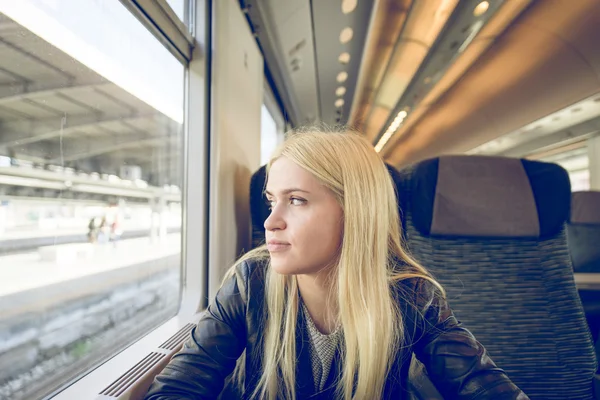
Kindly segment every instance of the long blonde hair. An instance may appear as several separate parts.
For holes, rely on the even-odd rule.
[[[385,165],[370,143],[361,136],[351,131],[335,132],[312,131],[292,132],[288,138],[276,151],[268,165],[268,169],[279,157],[285,157],[311,173],[334,193],[344,212],[344,232],[334,287],[339,309],[338,320],[343,331],[343,373],[337,385],[338,395],[345,399],[376,399],[382,397],[387,376],[404,340],[402,316],[392,292],[393,284],[404,279],[420,277],[429,280],[443,293],[442,289],[426,270],[411,258],[402,247],[397,201],[393,183]],[[273,400],[277,398],[295,399],[296,341],[296,326],[299,310],[298,290],[295,277],[280,275],[267,267],[265,292],[268,317],[265,324],[262,371],[253,398]],[[263,246],[247,254],[243,259],[269,257]]]

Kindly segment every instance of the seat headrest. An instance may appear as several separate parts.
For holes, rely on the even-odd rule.
[[[401,180],[401,176],[398,170],[389,164],[385,163],[387,169],[392,179],[392,182],[396,191],[398,191],[399,185]]]
[[[572,194],[571,203],[571,211],[570,222],[574,224],[600,224],[600,191],[589,191],[587,192],[576,192]]]
[[[423,235],[477,237],[541,237],[556,234],[561,230],[568,217],[570,204],[570,182],[567,172],[559,165],[521,159],[487,156],[460,156],[444,156],[419,163],[414,168],[411,181],[412,187],[411,211],[414,225]]]
[[[264,192],[266,180],[266,165],[263,165],[252,175],[250,185],[250,212],[253,226],[256,226],[259,230],[262,229],[264,222],[270,213],[269,208],[266,202],[266,197],[264,196]]]

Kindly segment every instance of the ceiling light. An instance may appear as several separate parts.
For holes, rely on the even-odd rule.
[[[348,77],[348,73],[344,71],[341,71],[337,76],[336,80],[341,83],[346,81]]]
[[[397,115],[388,128],[375,147],[376,152],[380,152],[391,137],[397,130],[400,126],[403,121],[407,116],[407,112],[405,110],[401,110]]]
[[[346,88],[343,86],[341,86],[337,88],[335,93],[336,93],[337,96],[343,96],[346,92]]]
[[[353,36],[353,32],[352,28],[348,27],[342,29],[339,39],[342,44],[345,44],[351,41]]]
[[[490,5],[488,1],[482,1],[476,6],[473,12],[474,16],[478,17],[482,15],[488,10],[489,6]]]
[[[344,100],[342,99],[337,99],[334,104],[335,104],[335,107],[339,108],[343,106],[344,104]]]
[[[356,9],[357,5],[357,0],[343,0],[342,3],[342,11],[344,14],[348,14],[352,12]]]
[[[344,64],[348,64],[350,60],[350,54],[347,52],[343,52],[345,53],[341,53],[338,59],[340,63]]]

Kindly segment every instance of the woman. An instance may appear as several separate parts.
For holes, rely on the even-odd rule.
[[[226,379],[237,365],[231,385],[239,385],[240,397],[250,399],[398,399],[407,398],[408,370],[413,352],[424,365],[431,379],[446,399],[528,399],[491,360],[480,343],[455,319],[444,298],[444,291],[436,281],[402,249],[396,196],[390,176],[382,160],[367,141],[355,133],[306,132],[291,135],[269,162],[266,192],[272,212],[265,223],[267,244],[249,253],[229,271],[220,290],[183,348],[156,379],[145,399],[214,399],[221,393]]]

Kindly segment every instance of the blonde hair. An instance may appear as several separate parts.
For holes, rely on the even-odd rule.
[[[311,131],[292,132],[271,158],[267,169],[280,157],[286,157],[312,174],[335,195],[344,212],[344,233],[333,287],[339,309],[338,320],[344,333],[342,377],[337,384],[338,394],[345,399],[381,399],[388,373],[403,343],[404,335],[401,313],[391,287],[399,281],[411,278],[423,278],[433,283],[443,295],[443,290],[425,269],[409,256],[402,246],[397,201],[393,183],[385,165],[370,143],[360,135],[350,131],[338,132]],[[296,326],[299,310],[298,289],[295,276],[279,275],[267,265],[265,293],[268,318],[265,322],[263,356],[263,368],[253,398],[273,400],[277,398],[295,399],[296,341]],[[268,253],[263,246],[245,255],[236,265],[247,259],[268,259]]]

